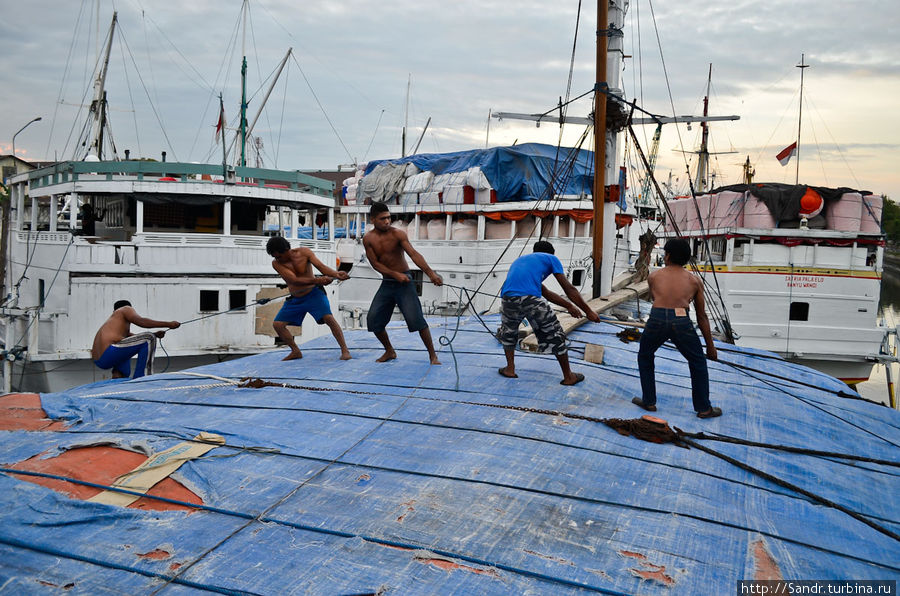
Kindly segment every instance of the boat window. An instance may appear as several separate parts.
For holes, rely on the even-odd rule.
[[[572,273],[572,285],[578,287],[582,285],[584,277],[585,269],[575,269]]]
[[[46,298],[45,289],[45,279],[39,279],[38,282],[39,304],[40,308],[45,306],[45,296]]]
[[[240,312],[245,311],[246,303],[246,289],[239,289],[235,290],[229,290],[229,311]]]
[[[790,305],[789,320],[794,321],[809,321],[809,303],[803,302],[792,302]]]
[[[249,231],[258,232],[262,230],[261,222],[265,220],[265,215],[266,211],[264,205],[259,205],[237,200],[233,200],[231,205],[232,215],[232,225],[234,230],[241,231]],[[301,215],[300,220],[300,225],[304,224],[304,219]]]
[[[736,240],[734,245],[733,260],[737,262],[744,261],[745,259],[745,251],[749,244],[749,240]]]
[[[200,303],[199,308],[200,312],[214,312],[219,310],[219,294],[218,290],[200,290]]]
[[[708,239],[708,241],[710,254],[713,261],[724,261],[726,250],[726,239],[723,237],[716,237]]]

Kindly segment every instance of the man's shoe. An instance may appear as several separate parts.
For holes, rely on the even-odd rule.
[[[632,403],[638,406],[647,411],[653,412],[657,411],[657,407],[654,405],[645,405],[642,399],[637,397],[632,398]]]

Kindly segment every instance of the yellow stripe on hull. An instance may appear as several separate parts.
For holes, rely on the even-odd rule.
[[[882,276],[881,272],[838,269],[810,268],[793,268],[785,266],[747,266],[729,267],[725,265],[716,265],[714,268],[716,273],[757,274],[800,275],[811,275],[827,277],[847,277],[863,279],[873,279],[880,280]],[[704,273],[712,271],[709,265],[698,265],[697,270]]]

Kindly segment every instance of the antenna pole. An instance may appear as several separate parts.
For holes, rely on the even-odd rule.
[[[804,75],[804,69],[808,68],[810,65],[804,63],[804,54],[801,54],[801,63],[795,67],[802,69],[801,70],[800,101],[799,102],[798,127],[797,142],[797,152],[796,171],[795,184],[799,184],[800,145],[800,141],[802,121],[802,105],[803,97]]]
[[[242,167],[246,166],[247,119],[246,114],[247,110],[246,87],[247,64],[246,51],[246,29],[248,5],[248,0],[244,0],[243,7],[243,26],[242,49],[243,58],[241,72],[241,79],[242,93],[240,113],[240,125],[241,151],[240,164]]]
[[[411,80],[411,72],[408,76],[408,82],[407,86],[406,99],[404,120],[404,124],[402,132],[402,138],[401,157],[406,157],[406,137],[408,124],[409,99]]]

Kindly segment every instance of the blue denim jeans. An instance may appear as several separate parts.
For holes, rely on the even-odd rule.
[[[653,307],[640,340],[638,361],[642,391],[642,400],[645,405],[655,405],[657,400],[655,382],[655,353],[664,342],[670,339],[689,364],[692,387],[693,407],[697,413],[708,411],[711,407],[709,396],[709,379],[705,354],[693,324],[688,316],[676,316],[674,309],[659,308]]]

